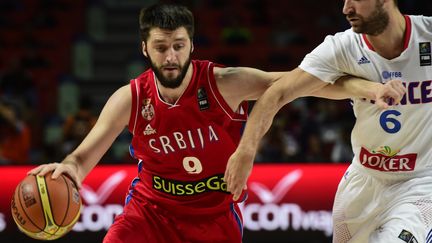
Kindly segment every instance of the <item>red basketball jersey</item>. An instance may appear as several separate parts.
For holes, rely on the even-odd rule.
[[[150,69],[131,81],[132,101],[132,110],[129,125],[129,129],[133,136],[131,147],[131,154],[139,160],[138,169],[139,173],[131,188],[129,197],[143,198],[158,203],[166,205],[170,209],[186,213],[198,213],[222,211],[228,209],[233,197],[226,190],[226,184],[222,180],[228,159],[235,150],[240,139],[242,130],[247,117],[247,102],[243,102],[236,112],[232,111],[219,92],[214,78],[213,71],[215,64],[208,61],[192,60],[193,75],[189,85],[174,105],[161,100],[157,87],[154,72]]]

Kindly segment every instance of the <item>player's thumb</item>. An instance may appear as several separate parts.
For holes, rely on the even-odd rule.
[[[380,98],[376,100],[375,104],[381,109],[387,109],[389,106],[387,102],[382,98]]]

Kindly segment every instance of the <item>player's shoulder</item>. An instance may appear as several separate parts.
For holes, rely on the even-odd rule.
[[[332,35],[327,35],[324,40],[324,44],[325,43],[329,44],[337,48],[341,48],[345,49],[354,46],[353,44],[356,43],[360,43],[361,35],[355,33],[352,29],[348,29],[342,32],[338,32]]]
[[[415,15],[409,15],[409,17],[413,25],[418,27],[419,28],[423,29],[429,33],[432,31],[432,18],[431,16]]]

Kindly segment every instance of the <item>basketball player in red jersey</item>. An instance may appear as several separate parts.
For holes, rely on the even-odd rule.
[[[131,184],[123,213],[118,216],[106,235],[104,242],[115,243],[120,242],[137,243],[148,242],[152,243],[219,242],[241,242],[242,232],[242,219],[237,204],[227,190],[223,177],[228,158],[235,150],[240,139],[242,128],[247,117],[247,100],[255,100],[276,80],[282,77],[282,73],[270,73],[250,68],[226,68],[208,61],[190,60],[193,49],[192,39],[194,31],[194,23],[192,13],[184,7],[175,5],[156,5],[140,11],[140,26],[143,54],[148,58],[151,68],[115,92],[106,103],[95,126],[81,144],[60,163],[45,164],[33,169],[28,173],[42,175],[54,170],[53,177],[57,177],[62,173],[68,173],[79,185],[108,149],[116,138],[126,126],[133,135],[130,152],[138,161],[138,175]],[[345,81],[337,90],[342,90],[349,84],[358,82],[373,83],[353,78]],[[319,96],[331,96],[337,93],[330,88],[329,92],[315,92]],[[376,84],[375,90],[384,90],[384,85]]]

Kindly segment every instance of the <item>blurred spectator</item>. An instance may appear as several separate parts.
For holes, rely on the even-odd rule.
[[[92,102],[90,98],[85,96],[80,99],[79,108],[78,113],[73,114],[66,118],[63,128],[63,153],[66,154],[70,153],[85,137],[90,131],[96,122],[97,118],[92,112]]]
[[[22,67],[26,69],[42,68],[46,68],[50,67],[50,62],[34,48],[31,47],[26,49],[26,51],[21,59]]]
[[[92,40],[101,41],[105,40],[106,34],[106,17],[104,8],[100,5],[102,4],[98,2],[94,0],[87,10],[87,32],[89,36]]]
[[[269,22],[268,6],[267,1],[263,0],[247,0],[246,3],[247,4],[247,8],[251,11],[252,17],[252,21],[254,25],[267,26],[268,26]]]
[[[296,139],[291,131],[286,131],[285,128],[287,124],[285,118],[279,118],[275,120],[271,129],[264,138],[261,143],[259,150],[257,154],[257,162],[287,162],[296,161],[301,158],[299,157],[300,147]]]
[[[78,78],[84,80],[88,80],[92,78],[94,73],[93,66],[93,48],[89,40],[84,36],[79,36],[73,45],[72,56],[73,74]]]
[[[222,38],[225,43],[231,45],[242,45],[250,43],[252,40],[252,35],[251,31],[247,27],[240,25],[240,23],[234,18],[230,25],[226,26],[222,29]]]
[[[31,19],[30,24],[31,22],[31,26],[37,29],[49,28],[53,28],[57,26],[57,21],[54,15],[49,11],[45,9],[39,9],[41,10],[35,12]]]
[[[326,157],[327,151],[323,150],[324,146],[321,139],[320,138],[319,134],[315,133],[308,133],[307,137],[306,138],[306,143],[304,149],[304,153],[302,154],[302,158],[300,158],[300,161],[305,162],[329,162],[330,160]]]
[[[241,45],[248,44],[253,40],[252,31],[246,25],[244,17],[239,14],[243,12],[237,7],[229,5],[231,6],[225,8],[222,14],[221,19],[222,30],[221,35],[223,42],[229,45]]]
[[[18,105],[17,105],[10,101],[3,98],[0,102],[0,164],[22,164],[29,163],[29,158],[31,146],[31,134],[30,129],[27,125],[21,118],[21,116]]]
[[[127,64],[126,69],[126,75],[125,80],[129,80],[134,78],[138,76],[145,70],[148,68],[145,60],[142,55],[135,55],[131,58],[127,60],[132,60]]]
[[[212,43],[211,42],[209,36],[207,36],[206,31],[207,26],[199,22],[197,23],[195,23],[195,27],[194,44],[195,48],[201,49],[210,47]]]
[[[287,17],[286,19],[282,19],[274,22],[271,32],[271,42],[272,46],[279,47],[286,47],[290,45],[297,44],[304,44],[306,43],[306,39],[300,34],[299,34],[291,24],[291,22]]]
[[[351,162],[354,156],[352,149],[350,145],[351,144],[350,137],[350,132],[352,128],[345,125],[339,131],[338,135],[331,152],[331,161],[338,163],[346,163]]]
[[[74,114],[78,112],[79,108],[79,87],[75,79],[69,75],[63,75],[60,79],[60,84],[58,88],[58,95],[57,112],[61,119],[65,120],[70,114]]]
[[[20,107],[26,109],[22,112],[24,113],[27,112],[25,110],[34,107],[36,102],[36,92],[34,86],[33,80],[30,74],[22,65],[21,61],[18,59],[13,59],[9,61],[8,65],[1,75],[0,78],[0,95],[8,98],[14,100],[19,100],[23,102],[24,107]]]

